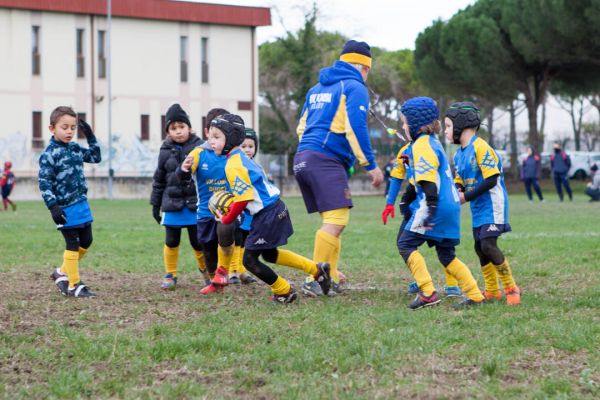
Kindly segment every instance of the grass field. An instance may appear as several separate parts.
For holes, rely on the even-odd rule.
[[[512,307],[499,303],[464,311],[453,311],[448,300],[436,308],[413,312],[405,308],[412,298],[404,293],[410,276],[395,247],[398,217],[385,227],[379,219],[384,200],[379,197],[356,198],[350,225],[343,237],[341,268],[348,276],[353,288],[337,298],[303,299],[287,307],[270,303],[268,286],[230,288],[225,294],[207,298],[198,294],[201,283],[188,243],[183,241],[178,290],[165,294],[158,290],[162,274],[163,230],[153,221],[147,201],[91,201],[95,216],[93,246],[81,265],[82,278],[100,295],[96,299],[82,300],[61,297],[48,276],[54,266],[60,263],[64,244],[41,202],[20,203],[18,213],[0,213],[0,397],[9,398],[389,398],[600,398],[600,205],[588,203],[581,194],[572,203],[561,204],[551,195],[546,203],[529,204],[523,195],[511,196],[511,220],[513,231],[498,242],[511,262],[517,281],[524,293],[522,306]],[[309,256],[319,218],[306,215],[300,198],[287,199],[296,231],[288,247]],[[456,251],[483,283],[471,240],[468,210],[463,208],[463,241]],[[443,272],[432,249],[423,250],[438,288],[443,285]],[[302,277],[290,269],[276,269],[300,286]]]

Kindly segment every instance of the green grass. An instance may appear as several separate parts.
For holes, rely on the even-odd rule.
[[[223,295],[206,298],[197,293],[202,284],[188,243],[182,240],[178,291],[166,293],[157,290],[163,272],[162,261],[163,231],[154,221],[146,201],[92,201],[95,217],[93,246],[81,265],[81,276],[100,296],[92,300],[62,298],[46,275],[62,260],[63,237],[53,229],[49,213],[40,202],[20,203],[18,213],[0,213],[0,397],[7,398],[458,398],[599,398],[600,386],[600,207],[578,196],[573,203],[559,204],[551,194],[546,203],[529,204],[523,195],[511,195],[511,223],[514,230],[499,241],[524,292],[522,306],[512,308],[500,303],[461,312],[453,311],[448,301],[435,308],[411,313],[405,306],[412,300],[404,292],[410,276],[395,247],[398,217],[385,227],[381,223],[382,197],[356,198],[350,225],[344,234],[341,266],[354,288],[336,299],[303,299],[285,308],[271,303],[267,286],[231,288]],[[300,198],[287,199],[296,232],[287,248],[310,256],[318,217],[306,215]],[[482,282],[470,232],[468,210],[463,208],[462,245],[457,248],[458,256],[470,266],[477,279]],[[422,250],[438,288],[443,285],[443,272],[432,249]],[[280,267],[276,270],[299,286],[303,277],[294,271]]]

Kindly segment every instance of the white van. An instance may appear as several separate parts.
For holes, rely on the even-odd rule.
[[[574,179],[583,180],[590,176],[591,172],[591,167],[594,163],[600,166],[600,152],[593,152],[573,151],[571,152],[567,152],[571,160],[571,167],[568,173],[568,177]]]

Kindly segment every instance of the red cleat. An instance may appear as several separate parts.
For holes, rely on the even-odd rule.
[[[202,289],[201,288],[200,293],[205,295],[213,293],[222,293],[224,289],[224,286],[220,285],[216,285],[211,283]]]
[[[228,283],[228,273],[227,269],[222,266],[219,266],[215,272],[215,274],[212,280],[212,284],[222,286],[226,286]]]

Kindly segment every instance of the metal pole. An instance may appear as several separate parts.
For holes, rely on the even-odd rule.
[[[108,198],[112,200],[113,196],[113,180],[112,157],[112,83],[111,37],[112,37],[111,31],[112,17],[112,0],[107,0],[107,82],[108,104]]]

